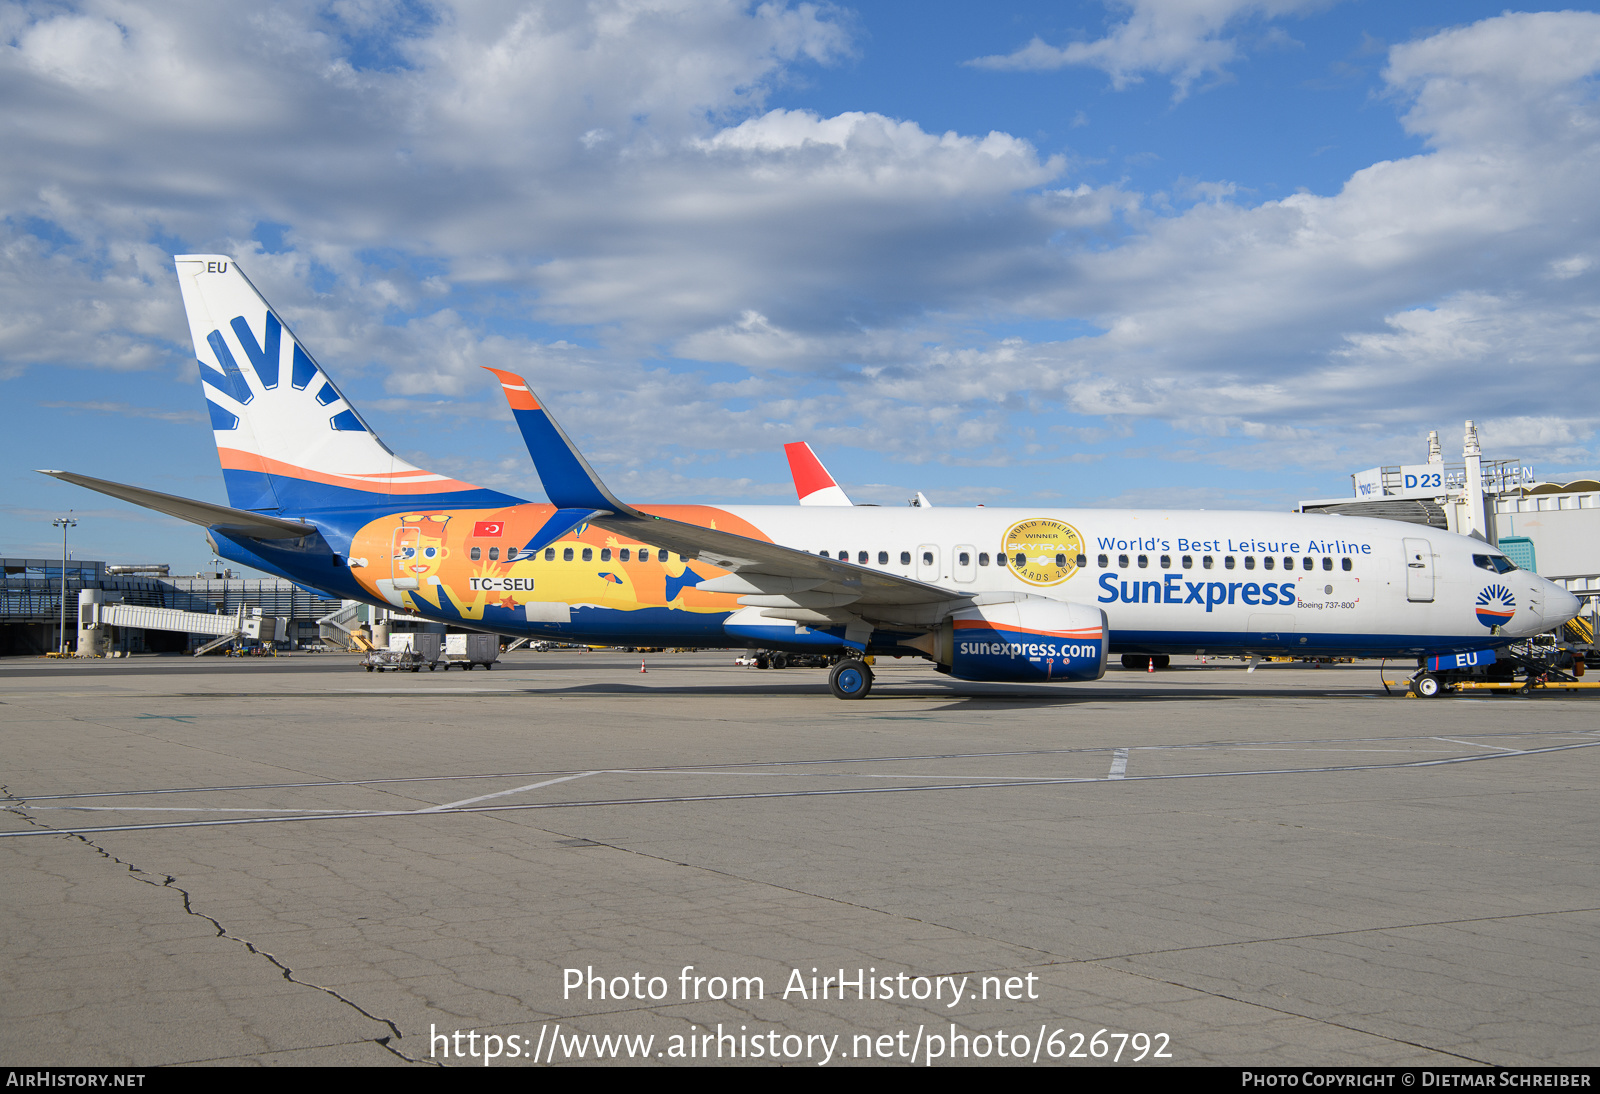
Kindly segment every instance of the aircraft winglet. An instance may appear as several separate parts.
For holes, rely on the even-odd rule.
[[[796,442],[784,445],[799,502],[802,506],[849,506],[854,504],[825,468],[806,442]]]
[[[483,366],[498,378],[549,500],[560,510],[569,511],[634,513],[610,492],[551,415],[544,409],[524,378],[511,372]],[[573,520],[569,528],[582,521]],[[559,538],[560,531],[550,538]]]

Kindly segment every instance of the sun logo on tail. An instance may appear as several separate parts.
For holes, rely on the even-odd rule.
[[[1509,589],[1499,584],[1492,584],[1483,589],[1477,598],[1476,609],[1477,618],[1482,625],[1489,627],[1504,625],[1511,619],[1515,612],[1515,599]]]

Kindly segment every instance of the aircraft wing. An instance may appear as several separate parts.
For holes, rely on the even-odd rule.
[[[700,584],[705,591],[741,594],[742,605],[826,611],[847,606],[853,611],[871,605],[927,605],[964,599],[960,592],[749,537],[653,515],[622,503],[602,482],[520,375],[489,367],[498,378],[549,499],[559,511],[533,541],[542,547],[581,521],[732,571],[729,575]]]
[[[259,513],[181,497],[59,470],[39,470],[40,473],[202,526],[220,528],[223,532],[239,534],[251,538],[271,540],[295,538],[317,534],[317,529],[311,525]]]

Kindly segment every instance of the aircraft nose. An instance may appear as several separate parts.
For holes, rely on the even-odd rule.
[[[1581,601],[1569,591],[1551,583],[1545,591],[1545,606],[1544,615],[1547,626],[1552,628],[1559,627],[1579,614],[1582,607]]]

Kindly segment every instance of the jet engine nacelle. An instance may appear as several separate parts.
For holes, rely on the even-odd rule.
[[[979,606],[953,614],[937,632],[913,643],[960,679],[1003,682],[1041,682],[1095,680],[1104,676],[1109,633],[1106,612],[1096,607],[1029,595],[1015,602]]]

